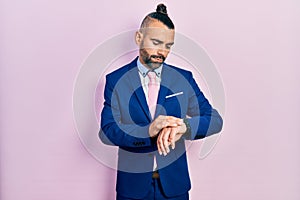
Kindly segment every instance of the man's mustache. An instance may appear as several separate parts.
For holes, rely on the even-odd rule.
[[[163,62],[165,59],[165,57],[161,55],[151,55],[150,58],[158,59],[156,58],[162,59]]]

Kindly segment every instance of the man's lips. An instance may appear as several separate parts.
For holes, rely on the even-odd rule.
[[[162,62],[163,60],[160,58],[154,58],[153,57],[154,61],[158,62]]]
[[[155,60],[157,62],[163,62],[164,61],[164,57],[162,56],[151,56],[151,58]]]

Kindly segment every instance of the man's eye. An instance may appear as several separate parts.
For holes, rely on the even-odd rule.
[[[173,44],[167,44],[166,47],[166,49],[170,50],[172,48]]]
[[[153,41],[154,46],[155,45],[158,45],[160,43],[157,41]]]

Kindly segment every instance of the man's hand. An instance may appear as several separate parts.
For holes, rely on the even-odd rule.
[[[154,137],[158,135],[158,134],[163,128],[168,127],[174,127],[181,126],[183,123],[182,119],[171,116],[166,116],[160,115],[150,124],[149,129],[149,133],[150,137]]]
[[[171,144],[172,149],[176,148],[175,147],[175,142],[179,140],[186,131],[187,129],[187,128],[184,122],[182,124],[178,126],[168,127],[163,128],[158,137],[157,140],[158,151],[161,156],[163,154],[165,157],[170,151],[169,147]]]

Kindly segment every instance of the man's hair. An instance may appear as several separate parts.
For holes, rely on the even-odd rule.
[[[143,20],[141,24],[141,28],[145,28],[148,27],[148,26],[153,19],[155,19],[161,22],[165,25],[170,29],[174,29],[175,28],[173,23],[171,19],[169,17],[167,13],[167,9],[165,5],[163,4],[159,4],[158,6],[157,4],[156,12],[153,12],[147,15]]]

